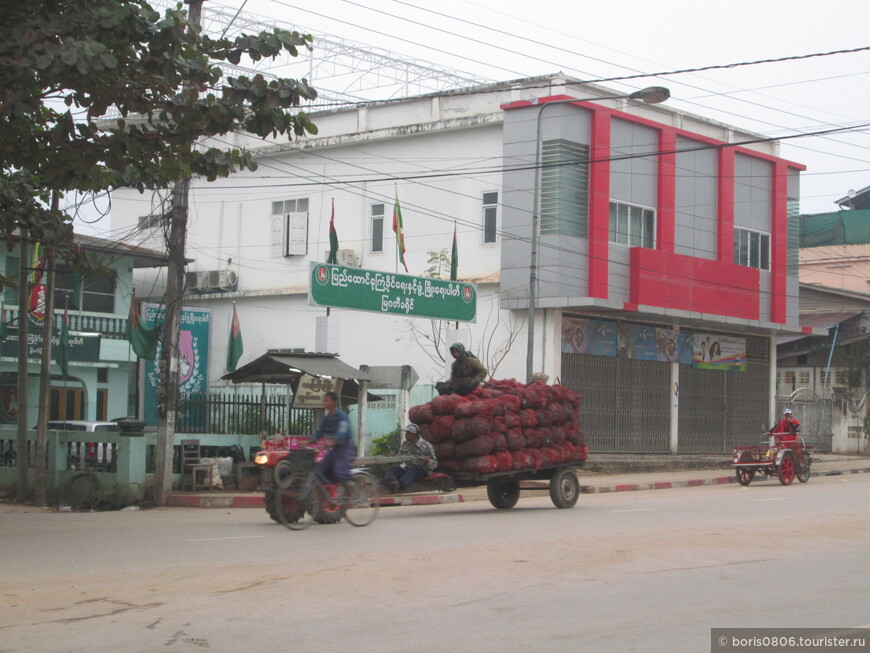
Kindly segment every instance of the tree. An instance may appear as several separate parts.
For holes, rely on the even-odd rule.
[[[34,241],[72,243],[71,219],[45,208],[49,191],[99,191],[117,187],[160,188],[195,174],[212,180],[240,168],[256,169],[251,155],[236,148],[190,147],[198,139],[241,130],[263,137],[317,132],[305,113],[288,111],[317,94],[304,80],[280,79],[268,81],[262,76],[225,78],[217,62],[238,63],[245,57],[255,61],[275,57],[285,51],[296,57],[300,48],[310,48],[312,36],[281,30],[214,40],[197,28],[188,31],[181,5],[162,16],[144,0],[37,0],[6,5],[0,32],[0,231],[13,244],[21,226],[27,226]]]

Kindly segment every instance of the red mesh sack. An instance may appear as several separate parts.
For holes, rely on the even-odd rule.
[[[510,471],[513,466],[513,458],[510,452],[505,451],[501,451],[494,454],[497,462],[497,471]]]
[[[439,463],[445,460],[454,459],[454,454],[455,444],[450,440],[433,445],[437,459]]]
[[[482,416],[478,416],[468,419],[466,422],[466,431],[467,435],[474,437],[485,434],[493,430],[491,420]]]
[[[536,416],[538,426],[548,426],[552,424],[549,411],[545,409],[536,409],[534,412]]]
[[[469,472],[485,474],[496,472],[498,466],[497,463],[496,458],[490,455],[484,456],[474,457],[465,459],[462,463],[462,469]]]
[[[537,426],[537,417],[535,411],[532,409],[522,409],[518,414],[523,428],[532,428]]]
[[[451,432],[454,422],[454,417],[451,415],[440,415],[435,417],[435,418],[431,425],[431,430],[433,438],[436,442],[442,442],[450,438]]]
[[[515,412],[521,409],[522,399],[518,396],[510,394],[503,394],[499,397],[499,401],[503,406],[506,412]]]
[[[458,405],[457,404],[454,414],[455,417],[459,419],[466,419],[471,417],[477,414],[472,410],[475,402],[467,401]]]
[[[535,448],[531,448],[526,450],[531,458],[532,466],[534,468],[540,468],[543,463],[543,456],[540,449]]]
[[[554,426],[551,428],[552,438],[554,443],[565,443],[566,439],[565,429],[560,426]]]
[[[506,405],[501,398],[492,398],[484,400],[484,412],[488,415],[498,416],[503,415],[506,411]]]
[[[525,444],[526,448],[538,448],[540,445],[540,437],[539,432],[535,429],[523,429],[522,433],[525,439]]]
[[[434,415],[454,415],[457,407],[459,405],[468,401],[465,397],[458,395],[453,394],[449,395],[437,396],[430,402]]]
[[[507,450],[507,445],[505,435],[500,433],[494,433],[491,435],[493,442],[493,452],[502,452]]]
[[[565,421],[566,415],[561,404],[557,402],[554,402],[549,404],[545,410],[548,412],[551,425],[557,425],[562,423]]]
[[[541,455],[541,462],[540,466],[546,467],[554,464],[552,457],[552,450],[548,447],[543,447],[538,449]]]
[[[471,402],[471,408],[472,416],[482,415],[487,414],[491,414],[488,410],[488,400],[481,399],[477,399]]]
[[[492,427],[493,431],[501,433],[506,433],[508,429],[504,414],[492,418]]]
[[[509,429],[505,435],[507,450],[517,451],[526,447],[526,440],[521,430],[519,429]]]
[[[459,460],[476,457],[485,456],[492,452],[494,444],[493,437],[487,434],[479,436],[455,446],[454,453],[454,457]]]
[[[418,425],[428,424],[432,422],[435,416],[432,410],[431,404],[427,403],[420,405],[411,407],[409,410],[409,417],[410,421]]]
[[[538,446],[541,447],[550,446],[553,442],[552,430],[548,427],[542,426],[537,429],[539,436],[539,442]]]
[[[420,436],[424,439],[430,442],[435,442],[434,436],[432,435],[431,426],[430,424],[419,424],[419,430]]]
[[[446,473],[457,472],[462,471],[463,467],[461,461],[453,460],[448,460],[440,461],[439,459],[439,463],[437,469],[441,471]]]
[[[513,461],[512,469],[516,470],[525,469],[532,467],[532,460],[528,453],[524,449],[519,451],[510,451]]]

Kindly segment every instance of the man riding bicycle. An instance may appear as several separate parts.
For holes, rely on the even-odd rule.
[[[323,438],[331,447],[325,456],[316,466],[316,472],[325,483],[339,483],[345,486],[351,479],[351,468],[352,462],[356,456],[356,448],[353,442],[353,436],[347,413],[337,407],[338,397],[335,392],[329,392],[324,396],[323,405],[326,413],[318,428],[312,437],[312,442],[316,442]]]

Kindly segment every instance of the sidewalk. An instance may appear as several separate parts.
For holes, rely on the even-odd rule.
[[[595,472],[580,468],[578,472],[582,493],[593,494],[614,492],[669,489],[735,483],[736,479],[727,457],[723,457],[722,466],[711,469],[665,469],[643,472]],[[262,492],[241,492],[217,490],[210,492],[175,492],[170,497],[170,505],[182,507],[217,508],[264,508]],[[404,495],[385,497],[382,506],[415,505],[425,505],[487,500],[486,486],[459,489],[451,494],[426,494]],[[812,476],[834,475],[857,473],[870,473],[870,457],[854,455],[818,454],[813,457]]]

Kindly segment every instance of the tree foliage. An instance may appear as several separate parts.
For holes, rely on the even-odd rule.
[[[240,168],[255,169],[256,165],[248,152],[230,147],[192,146],[197,140],[241,130],[263,137],[316,133],[316,128],[303,111],[293,110],[304,99],[314,99],[317,93],[305,80],[225,77],[218,64],[277,57],[284,51],[296,56],[302,48],[311,48],[312,36],[281,30],[217,39],[187,28],[186,15],[181,4],[161,15],[144,0],[36,0],[5,4],[0,30],[0,211],[2,234],[11,244],[20,225],[28,228],[35,239],[61,243],[73,240],[70,219],[46,208],[51,191],[99,191],[116,187],[159,188],[195,174],[212,180]]]

